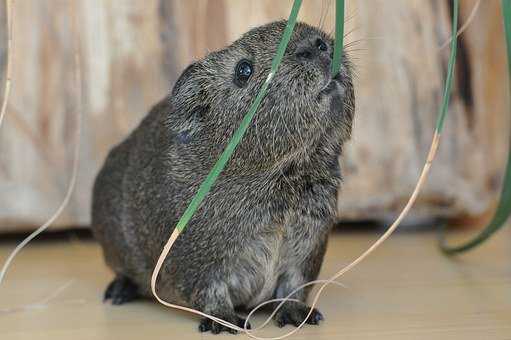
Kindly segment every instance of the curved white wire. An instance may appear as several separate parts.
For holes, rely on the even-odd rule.
[[[482,0],[478,0],[475,4],[471,11],[471,12],[467,20],[458,31],[456,35],[457,39],[469,26],[472,22],[476,15],[479,8],[481,1]],[[440,47],[439,49],[441,50],[448,46],[452,40],[453,38],[451,37],[443,43]]]
[[[81,99],[82,88],[81,87],[81,75],[80,58],[77,52],[75,55],[75,64],[78,101],[77,109],[76,136],[74,148],[74,156],[72,169],[72,173],[66,194],[64,199],[52,216],[42,225],[33,232],[20,243],[14,249],[5,262],[0,273],[0,285],[1,285],[8,270],[14,258],[27,244],[45,230],[58,218],[69,202],[73,192],[76,182],[79,163],[79,151],[81,136],[81,117],[82,119],[81,110],[82,106]]]
[[[13,31],[12,27],[13,23],[12,17],[13,13],[13,8],[11,0],[5,0],[6,11],[7,27],[7,43],[6,66],[6,72],[5,76],[6,78],[4,87],[4,91],[2,103],[0,110],[0,128],[5,115],[9,98],[11,85],[12,59],[12,52],[13,48],[12,45],[13,35]]]

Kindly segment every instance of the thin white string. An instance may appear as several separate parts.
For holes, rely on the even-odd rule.
[[[81,138],[81,119],[82,117],[81,112],[82,108],[81,95],[82,91],[81,80],[82,79],[81,72],[81,60],[78,52],[75,52],[75,63],[76,91],[78,95],[77,106],[76,136],[74,148],[72,172],[67,191],[64,199],[53,215],[42,225],[33,232],[20,243],[14,249],[5,262],[0,273],[0,285],[1,285],[8,270],[14,258],[27,244],[50,226],[61,214],[69,202],[75,187],[79,164],[79,150]]]
[[[13,3],[11,3],[11,0],[5,0],[6,11],[7,21],[7,44],[6,67],[6,72],[5,76],[6,78],[4,86],[4,92],[2,105],[0,109],[0,128],[1,126],[6,112],[9,96],[10,95],[12,64],[11,66],[13,49],[12,45],[13,33],[13,19]]]
[[[471,12],[467,20],[458,31],[456,35],[457,39],[469,26],[471,24],[477,13],[481,0],[478,0],[475,4],[471,11]],[[439,49],[441,50],[448,46],[452,40],[453,38],[451,37],[441,45]]]
[[[48,296],[38,302],[32,303],[28,305],[10,308],[0,309],[0,313],[10,313],[35,309],[47,307],[51,301],[55,299],[74,283],[74,279],[67,282],[58,288]],[[74,302],[79,300],[70,300]]]

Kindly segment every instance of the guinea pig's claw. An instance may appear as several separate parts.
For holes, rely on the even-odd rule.
[[[282,328],[286,325],[293,325],[297,327],[303,322],[309,312],[310,308],[304,304],[297,304],[292,307],[283,309],[276,314],[275,319],[277,326]],[[324,318],[322,314],[316,309],[313,309],[311,315],[306,319],[306,324],[314,325],[318,325]]]
[[[212,320],[208,318],[205,318],[201,320],[198,328],[200,332],[205,332],[210,331],[214,334],[218,334],[222,332],[228,332],[232,334],[238,334],[237,330],[227,327]],[[240,318],[236,316],[231,318],[221,318],[238,326],[239,327],[243,328],[245,323],[245,319]],[[249,322],[247,325],[247,329],[251,329]]]
[[[109,284],[104,294],[103,302],[110,300],[113,305],[120,305],[134,300],[138,298],[138,288],[132,281],[127,278],[123,277],[117,277]]]

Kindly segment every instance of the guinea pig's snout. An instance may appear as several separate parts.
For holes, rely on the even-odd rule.
[[[308,63],[310,62],[319,64],[323,70],[329,71],[331,66],[331,58],[330,54],[329,47],[325,41],[321,37],[317,37],[312,39],[308,38],[304,39],[298,43],[296,48],[295,55],[298,60],[302,62]]]

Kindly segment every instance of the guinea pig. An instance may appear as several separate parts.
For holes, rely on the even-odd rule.
[[[238,313],[269,299],[285,297],[297,287],[317,278],[325,252],[329,233],[336,219],[337,194],[341,181],[339,158],[345,142],[350,138],[354,113],[354,90],[352,82],[352,67],[347,55],[343,54],[340,73],[332,75],[333,39],[323,31],[303,23],[297,23],[282,61],[250,127],[214,186],[175,244],[164,263],[157,282],[157,293],[167,301],[199,310],[243,327],[245,319]],[[111,150],[93,185],[92,229],[103,250],[106,262],[116,276],[106,289],[104,298],[116,306],[151,294],[150,281],[152,271],[166,241],[189,203],[243,118],[270,71],[272,61],[287,21],[278,21],[251,29],[228,47],[211,53],[187,67],[177,81],[170,95],[157,104],[126,139]],[[274,316],[277,326],[299,325],[306,317],[310,308],[305,304],[310,289],[304,289],[291,296],[301,302],[287,302]],[[216,333],[232,330],[208,319],[202,319],[198,330]],[[324,316],[315,308],[306,323],[317,324]]]

